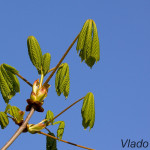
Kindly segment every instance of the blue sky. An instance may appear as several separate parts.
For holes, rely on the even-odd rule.
[[[35,68],[31,63],[27,51],[27,37],[31,35],[35,36],[39,42],[42,49],[43,53],[49,52],[51,55],[51,67],[55,66],[63,54],[79,32],[87,19],[92,19],[96,22],[100,39],[101,59],[91,70],[85,63],[82,63],[76,52],[76,43],[64,61],[68,63],[70,67],[71,85],[70,94],[67,100],[62,96],[58,97],[55,91],[54,81],[55,77],[50,81],[51,87],[48,95],[43,106],[46,112],[42,113],[35,113],[29,123],[38,123],[44,118],[47,110],[52,110],[56,116],[62,110],[78,99],[86,95],[89,91],[94,93],[95,98],[96,118],[94,127],[91,131],[83,129],[82,124],[81,112],[82,102],[76,105],[61,116],[57,120],[65,120],[66,126],[63,139],[72,142],[98,150],[122,150],[121,139],[125,140],[130,139],[137,142],[142,139],[146,141],[150,142],[150,135],[149,131],[150,127],[150,97],[149,93],[150,89],[150,24],[150,0],[97,0],[78,0],[74,1],[70,0],[58,1],[40,1],[30,0],[22,1],[16,0],[14,1],[0,1],[0,45],[1,51],[0,64],[5,63],[14,66],[20,73],[32,83],[40,77]],[[45,150],[45,137],[42,135],[32,135],[28,134],[23,134],[11,145],[10,150],[23,150],[30,149]],[[21,88],[21,92],[14,97],[10,102],[11,105],[15,105],[24,110],[27,104],[26,101],[30,95],[31,89],[27,84],[20,80]],[[3,146],[18,128],[11,120],[6,130],[0,130],[0,147]],[[58,141],[58,150],[74,150],[81,149]],[[4,111],[6,105],[0,95],[0,111]],[[57,126],[48,128],[53,132],[56,133]]]

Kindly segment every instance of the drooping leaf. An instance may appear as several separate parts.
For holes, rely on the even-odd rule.
[[[7,113],[11,106],[12,105],[8,104],[7,105],[5,109],[5,113]]]
[[[88,66],[92,68],[92,67],[95,63],[96,62],[100,60],[100,50],[98,34],[96,25],[94,21],[90,19],[88,19],[85,23],[80,33],[78,40],[76,49],[78,53],[80,49],[80,51],[79,56],[81,57],[81,61],[84,61],[85,59],[85,62]]]
[[[43,55],[43,63],[42,67],[44,76],[46,75],[50,67],[50,65],[51,55],[48,53],[47,53]]]
[[[8,71],[9,71],[14,74],[19,72],[13,67],[7,64],[3,64],[4,68]]]
[[[19,73],[18,72],[15,68],[10,66],[6,64],[2,64],[1,66],[0,64],[0,87],[1,93],[3,97],[3,98],[5,101],[5,103],[9,103],[9,100],[18,92],[20,92],[20,85],[18,79],[15,74],[15,73]]]
[[[42,52],[39,44],[37,40],[34,36],[29,36],[27,40],[28,52],[30,59],[32,63],[37,69],[39,73],[41,73],[42,59]]]
[[[23,121],[23,117],[25,112],[21,111],[18,107],[9,105],[5,108],[7,109],[7,113],[9,113],[13,118],[16,123],[19,123]],[[6,110],[5,109],[5,111],[6,111]]]
[[[52,111],[48,110],[46,115],[45,120],[46,118],[48,122],[49,121],[53,119],[54,117],[54,115]],[[51,122],[53,125],[54,120]],[[46,125],[48,125],[47,123]]]
[[[82,124],[85,129],[89,126],[91,130],[91,128],[93,128],[95,120],[95,110],[94,97],[93,93],[89,92],[89,94],[88,92],[84,99],[81,112],[82,116]]]
[[[13,88],[15,92],[20,92],[20,84],[18,78],[17,79],[16,75],[13,74],[9,71],[7,71],[7,73],[11,79],[13,84]]]
[[[59,87],[60,82],[60,78],[61,70],[62,66],[60,67],[59,68],[57,71],[55,79],[55,88],[58,96],[62,95],[61,94]]]
[[[67,63],[63,63],[59,69],[57,71],[55,81],[55,88],[58,96],[62,95],[60,94],[63,93],[66,98],[67,98],[69,94],[70,84],[69,69],[69,67]]]
[[[84,57],[85,55],[85,60],[89,57],[91,53],[92,43],[92,21],[90,18],[88,27],[85,41],[83,49],[84,54],[85,52]]]
[[[7,82],[4,77],[1,70],[1,66],[0,69],[0,87],[3,98],[7,104],[9,102],[11,90],[8,85]]]
[[[9,121],[7,116],[4,112],[0,112],[0,125],[3,130],[9,123]]]
[[[47,136],[46,139],[46,150],[57,150],[57,144],[56,139],[54,139],[50,137]],[[54,133],[49,132],[48,134],[55,137]]]
[[[67,98],[69,94],[70,86],[70,80],[68,80],[67,84],[63,92],[64,96]]]
[[[57,131],[57,137],[60,141],[61,140],[63,135],[65,126],[65,122],[63,121],[61,121]]]
[[[89,25],[89,20],[87,20],[84,24],[79,36],[76,49],[77,49],[77,53],[78,51],[83,49],[86,37],[88,25]]]
[[[99,53],[100,49],[99,41],[97,29],[95,22],[93,20],[93,38],[92,47],[92,51],[91,56],[93,56],[95,58],[96,62],[100,60],[100,51]]]

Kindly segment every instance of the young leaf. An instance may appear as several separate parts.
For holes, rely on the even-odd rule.
[[[47,136],[46,139],[46,150],[57,150],[57,146],[56,139],[54,139],[52,138]],[[52,133],[50,132],[47,134],[54,136],[54,137],[56,136]]]
[[[96,62],[100,60],[100,51],[99,53],[100,49],[99,41],[97,29],[95,22],[93,20],[93,38],[92,47],[92,51],[91,56],[93,56],[95,58]]]
[[[9,71],[13,74],[15,74],[19,72],[13,67],[7,64],[3,64],[4,68],[8,71]]]
[[[100,60],[100,50],[98,34],[96,25],[94,21],[90,19],[88,19],[85,23],[80,33],[78,40],[76,49],[78,53],[80,49],[80,51],[79,56],[81,57],[81,61],[85,60],[85,62],[88,66],[92,68],[92,67],[95,63],[96,62]]]
[[[21,123],[23,121],[23,117],[25,112],[21,111],[18,107],[9,105],[8,104],[5,110],[5,112],[9,113],[13,118],[16,123]]]
[[[50,67],[50,65],[51,55],[48,53],[47,53],[43,55],[43,63],[42,67],[44,76],[46,75]]]
[[[85,55],[85,60],[89,57],[91,53],[92,43],[92,21],[90,18],[88,27],[85,41],[83,49],[84,54],[85,52],[84,57]]]
[[[84,24],[79,36],[76,49],[77,49],[77,53],[78,51],[83,49],[86,37],[88,25],[89,25],[89,20],[87,20]]]
[[[63,121],[61,121],[57,131],[57,139],[58,137],[60,141],[61,140],[63,135],[65,126],[65,122]]]
[[[18,78],[16,77],[17,76],[13,74],[9,71],[7,71],[7,73],[11,79],[13,84],[13,90],[16,92],[20,92],[20,84]]]
[[[8,103],[5,109],[5,113],[8,113],[9,108],[10,110],[11,105],[9,104]]]
[[[68,97],[70,86],[70,82],[69,71],[69,67],[67,63],[63,63],[59,69],[58,70],[56,74],[55,83],[55,88],[58,96],[62,95],[60,94],[63,93],[66,98]]]
[[[9,102],[11,90],[8,85],[7,82],[4,77],[1,70],[1,66],[0,69],[0,87],[3,98],[7,104]]]
[[[14,74],[18,72],[16,69],[6,64],[2,64],[0,67],[0,88],[2,96],[6,103],[8,103],[11,98],[18,92],[20,92],[20,87],[18,79]]]
[[[49,121],[53,119],[54,117],[54,115],[52,111],[48,110],[46,115],[45,120],[46,118],[48,122]],[[51,122],[53,125],[54,120]],[[46,125],[48,125],[47,123]]]
[[[9,123],[9,121],[7,116],[4,112],[0,112],[0,125],[3,130]]]
[[[34,36],[29,36],[27,40],[28,52],[30,59],[32,63],[37,69],[39,73],[41,73],[42,59],[42,52],[39,44],[37,40]]]
[[[82,119],[82,124],[85,129],[89,126],[91,130],[92,127],[93,128],[95,120],[95,110],[94,97],[93,93],[89,92],[85,97],[83,103],[82,109],[81,111],[82,117],[83,121]]]
[[[34,134],[43,129],[46,127],[45,122],[45,118],[44,120],[37,124],[30,124],[27,126],[27,130],[32,134]]]

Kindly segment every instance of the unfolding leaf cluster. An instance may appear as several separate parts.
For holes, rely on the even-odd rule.
[[[80,33],[78,40],[76,49],[78,53],[80,49],[79,57],[80,56],[81,57],[81,61],[85,60],[85,63],[90,67],[92,67],[95,63],[96,62],[100,60],[100,48],[98,34],[96,25],[94,21],[90,19],[88,19],[83,26],[83,27]]]
[[[37,69],[39,74],[43,74],[42,73],[44,74],[44,77],[47,73],[50,67],[50,65],[51,55],[48,53],[47,53],[43,55],[42,56],[42,52],[39,44],[37,40],[34,36],[29,36],[27,40],[28,52],[30,59],[32,63]]]
[[[58,96],[62,95],[60,94],[63,93],[63,95],[67,98],[69,94],[70,86],[70,80],[69,71],[69,67],[67,63],[63,63],[59,68],[57,71],[55,79],[55,88]]]
[[[91,128],[93,128],[95,120],[95,110],[94,97],[93,93],[89,92],[89,94],[88,92],[84,99],[82,108],[81,112],[82,116],[82,124],[85,129],[89,126],[91,130]]]

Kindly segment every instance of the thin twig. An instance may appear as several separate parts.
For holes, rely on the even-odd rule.
[[[32,87],[32,84],[23,77],[18,73],[14,73],[23,80],[29,85]]]
[[[48,73],[54,70],[56,67],[52,67],[54,68],[49,69],[47,73]],[[58,66],[61,67],[61,66],[62,65]]]
[[[15,133],[7,143],[3,146],[1,150],[6,150],[15,140],[23,131],[26,127],[27,124],[34,112],[34,108],[31,108],[30,112],[27,117],[25,121],[24,122]]]
[[[90,150],[95,150],[84,146],[83,146],[76,144],[74,144],[74,143],[63,140],[59,140],[59,139],[53,136],[40,131],[37,133],[45,135],[49,137],[63,142],[69,144],[82,148]]]
[[[58,68],[68,53],[78,38],[80,33],[79,33],[69,47],[65,53],[60,60],[56,66],[53,71],[47,79],[44,84],[45,85],[48,83]]]
[[[8,115],[7,116],[7,117],[12,119],[14,118]]]
[[[65,109],[57,115],[46,124],[49,124],[51,122],[63,113],[71,107],[83,99],[85,98],[84,97],[80,98],[80,99],[76,101]]]
[[[46,127],[45,128],[50,134],[50,130]]]

